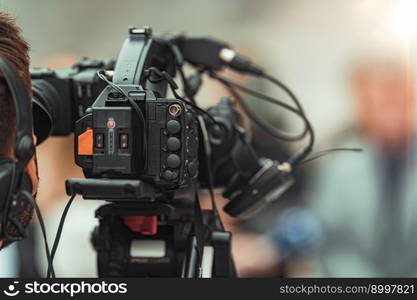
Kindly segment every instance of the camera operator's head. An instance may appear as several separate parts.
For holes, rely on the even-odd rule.
[[[0,56],[8,60],[16,71],[24,85],[26,91],[31,99],[31,82],[29,70],[29,64],[28,45],[21,35],[20,29],[16,25],[11,17],[4,13],[0,13]],[[14,150],[16,137],[17,125],[16,111],[11,92],[5,78],[4,74],[0,72],[0,160],[4,161],[8,159],[15,161],[17,160]],[[25,171],[30,179],[32,187],[32,194],[36,194],[37,185],[38,181],[35,157],[33,157],[27,165]],[[21,215],[21,223],[26,227],[32,216],[32,206],[27,203],[19,214]],[[4,208],[6,199],[0,199],[0,207]],[[0,248],[4,246],[4,241],[2,236],[0,236]],[[16,99],[19,101],[24,99]]]

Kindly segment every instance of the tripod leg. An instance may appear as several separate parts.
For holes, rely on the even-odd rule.
[[[214,256],[214,247],[212,246],[205,246],[204,249],[202,263],[202,278],[209,278],[213,277]]]
[[[190,241],[189,246],[184,259],[183,269],[181,277],[184,278],[198,278],[198,273],[199,269],[198,264],[197,241],[195,236],[193,236]]]
[[[213,277],[214,253],[214,246],[204,246],[203,256],[201,270],[201,276],[199,276],[198,257],[196,245],[196,238],[193,236],[188,253],[184,262],[184,266],[182,274],[182,278],[209,278]]]
[[[232,236],[230,232],[216,231],[212,231],[212,244],[214,248],[214,271],[213,277],[220,277],[233,278],[237,277],[237,274],[234,263],[231,253],[231,236]]]

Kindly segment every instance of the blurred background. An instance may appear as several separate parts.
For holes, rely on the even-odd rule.
[[[365,150],[361,153],[337,153],[302,166],[296,173],[296,184],[289,193],[269,209],[251,220],[243,222],[227,218],[228,228],[234,232],[235,239],[233,249],[239,274],[247,276],[417,276],[417,253],[414,240],[417,233],[417,188],[413,179],[417,174],[415,140],[415,76],[417,25],[417,0],[262,0],[210,0],[127,0],[121,1],[99,0],[54,0],[0,0],[0,10],[14,15],[31,47],[32,66],[66,67],[83,57],[97,58],[116,57],[130,25],[149,25],[157,32],[184,32],[189,35],[210,36],[226,41],[242,54],[250,57],[288,85],[300,99],[315,129],[317,140],[314,151],[335,147],[359,147]],[[45,216],[50,243],[53,239],[65,202],[64,182],[67,177],[82,177],[82,172],[73,164],[72,137],[50,139],[39,147],[38,156],[41,180],[38,198]],[[55,262],[58,276],[73,277],[96,276],[95,255],[89,242],[89,235],[95,223],[94,210],[100,204],[80,200],[75,202],[69,213]],[[38,229],[34,225],[35,239],[0,252],[0,276],[44,274],[46,263]],[[254,144],[262,154],[281,160],[304,144],[300,143],[290,145],[271,142],[271,138],[254,127]],[[254,100],[250,105],[271,122],[294,131],[301,129],[298,120],[279,110]],[[203,106],[214,104],[226,91],[206,78],[198,100]],[[239,80],[273,95],[279,92],[266,84],[230,74]],[[27,257],[27,246],[35,249],[34,258]]]

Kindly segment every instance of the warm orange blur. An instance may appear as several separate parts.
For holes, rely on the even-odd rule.
[[[406,61],[402,61],[398,58],[377,59],[362,63],[353,71],[352,78],[353,88],[356,95],[355,101],[359,125],[366,135],[378,146],[390,152],[403,148],[407,144],[415,129],[415,90],[411,68]]]

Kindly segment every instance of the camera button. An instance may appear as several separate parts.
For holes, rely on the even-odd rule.
[[[164,179],[167,180],[175,180],[177,178],[178,174],[176,171],[166,170],[163,174]]]
[[[181,143],[179,139],[175,137],[169,137],[167,141],[167,148],[171,151],[176,151],[180,149],[181,145]]]
[[[180,165],[181,161],[179,156],[175,154],[169,154],[167,158],[167,163],[168,167],[173,168],[178,168]]]
[[[181,130],[181,125],[179,121],[175,120],[169,120],[167,124],[167,129],[169,133],[174,134],[179,133]]]

